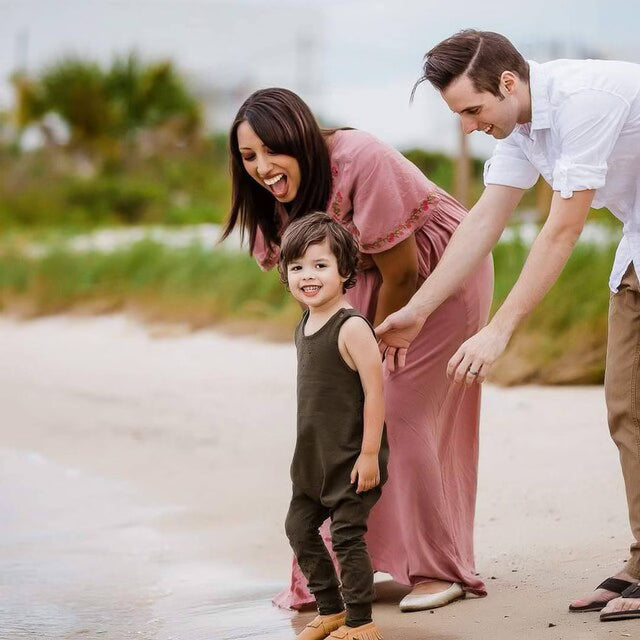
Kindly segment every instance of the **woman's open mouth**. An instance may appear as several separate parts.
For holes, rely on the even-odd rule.
[[[288,190],[288,181],[286,175],[282,173],[272,177],[274,178],[265,179],[264,182],[269,188],[272,192],[277,198],[281,198],[285,196]]]

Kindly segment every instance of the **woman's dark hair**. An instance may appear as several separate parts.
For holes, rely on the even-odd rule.
[[[341,225],[322,212],[314,212],[290,224],[282,236],[280,256],[278,267],[281,281],[288,287],[287,269],[290,263],[299,259],[304,255],[310,246],[323,243],[327,239],[331,251],[336,258],[340,276],[348,279],[343,283],[343,292],[355,285],[357,271],[359,259],[359,246],[354,237]]]
[[[230,215],[223,232],[221,240],[225,239],[239,223],[243,237],[246,230],[249,234],[249,249],[253,251],[257,229],[261,230],[268,244],[273,246],[278,244],[281,231],[277,223],[280,207],[286,208],[288,219],[295,219],[309,212],[326,208],[330,194],[332,182],[329,152],[323,133],[306,103],[292,91],[280,88],[269,88],[254,92],[241,106],[231,127],[229,139],[232,186],[232,202]],[[237,129],[244,120],[248,122],[256,134],[271,151],[291,156],[297,160],[300,168],[300,184],[295,198],[292,203],[280,204],[269,191],[255,181],[245,170],[237,139]]]
[[[427,80],[439,91],[443,91],[457,78],[466,74],[472,82],[475,89],[479,92],[488,92],[501,99],[504,98],[499,88],[503,71],[510,71],[517,74],[525,82],[529,82],[529,65],[509,40],[499,33],[467,29],[459,32],[441,42],[424,55],[423,74],[413,87],[412,98],[418,85]]]

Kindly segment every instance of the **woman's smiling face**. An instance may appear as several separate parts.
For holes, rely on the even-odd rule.
[[[294,200],[299,190],[301,178],[299,162],[292,156],[272,152],[257,135],[246,119],[237,127],[237,141],[244,167],[248,174],[262,186],[271,192],[276,199],[283,203],[289,203]]]

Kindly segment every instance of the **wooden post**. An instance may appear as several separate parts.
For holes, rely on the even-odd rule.
[[[551,186],[540,176],[535,188],[536,199],[537,221],[541,223],[545,221],[549,213],[553,192]]]
[[[454,191],[456,199],[466,207],[471,206],[470,197],[470,189],[471,161],[469,153],[467,137],[463,132],[461,125],[459,131],[459,140],[458,153],[455,162],[455,168]]]

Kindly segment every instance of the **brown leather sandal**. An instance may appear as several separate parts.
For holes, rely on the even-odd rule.
[[[623,591],[633,585],[633,583],[617,578],[609,577],[596,587],[596,589],[604,589],[622,595]],[[569,611],[574,612],[590,612],[602,610],[608,603],[608,601],[593,601],[587,605],[575,607],[571,605],[569,607]]]
[[[640,608],[631,609],[604,613],[600,614],[600,620],[604,622],[640,618]],[[640,584],[632,584],[620,594],[621,598],[640,599]]]

